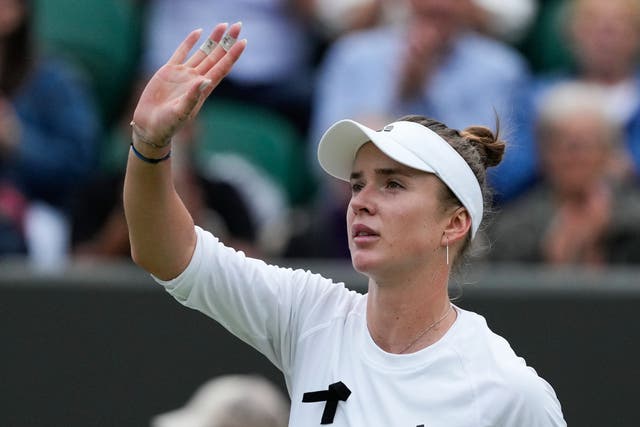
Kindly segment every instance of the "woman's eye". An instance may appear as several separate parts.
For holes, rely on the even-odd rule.
[[[395,181],[390,181],[387,183],[387,187],[393,189],[399,188],[403,188],[401,184]]]
[[[363,186],[361,183],[353,183],[352,182],[351,187],[352,192],[357,192],[361,190]]]

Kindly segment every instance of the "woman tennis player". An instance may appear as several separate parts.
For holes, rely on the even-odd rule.
[[[482,223],[486,168],[499,163],[505,146],[487,128],[475,127],[460,132],[421,117],[406,117],[375,131],[349,119],[336,123],[324,134],[318,150],[320,164],[332,176],[351,182],[352,196],[346,215],[350,251],[355,269],[369,277],[368,293],[364,295],[346,289],[344,285],[305,271],[281,268],[253,259],[222,245],[212,234],[197,227],[173,187],[171,177],[171,138],[184,122],[194,117],[207,97],[230,70],[247,45],[245,40],[237,41],[242,25],[218,25],[203,46],[187,59],[188,53],[200,37],[199,30],[189,35],[166,64],[151,78],[140,99],[133,117],[132,145],[127,168],[124,198],[134,261],[148,271],[182,304],[201,311],[265,355],[283,372],[292,402],[289,425],[299,427],[322,425],[399,427],[566,426],[554,389],[513,353],[508,343],[489,329],[483,317],[453,306],[446,291],[452,266],[459,261]]]

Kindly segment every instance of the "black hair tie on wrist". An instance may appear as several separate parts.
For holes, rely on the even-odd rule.
[[[329,385],[328,390],[317,391],[304,393],[302,401],[303,403],[326,401],[325,407],[322,415],[321,424],[332,424],[334,419],[339,401],[346,401],[351,393],[348,387],[342,382],[337,382]]]
[[[139,159],[147,163],[154,164],[156,164],[166,160],[170,158],[171,156],[171,150],[163,157],[158,159],[150,158],[149,158],[145,156],[137,150],[133,144],[132,142],[130,145],[133,152]]]

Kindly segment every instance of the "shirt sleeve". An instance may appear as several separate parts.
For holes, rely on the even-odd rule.
[[[276,366],[286,374],[290,372],[295,355],[297,338],[310,328],[341,312],[348,311],[355,301],[357,293],[347,290],[345,286],[307,271],[277,267],[249,257],[223,245],[210,233],[196,226],[197,241],[195,251],[189,264],[179,276],[169,281],[163,281],[154,277],[181,304],[200,311],[218,322],[236,336],[262,353]]]
[[[502,415],[495,426],[540,427],[567,427],[562,413],[561,406],[551,385],[537,375],[531,367],[524,369],[512,370],[511,377],[511,387],[509,387],[509,395],[505,396]]]

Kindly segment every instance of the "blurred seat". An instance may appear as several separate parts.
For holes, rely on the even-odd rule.
[[[36,33],[39,41],[46,50],[71,60],[88,72],[93,86],[105,125],[109,125],[125,105],[132,81],[135,77],[141,42],[142,7],[136,2],[129,0],[36,0],[34,12]]]
[[[203,157],[199,160],[206,163],[206,158],[213,154],[227,153],[240,155],[265,173],[287,193],[289,203],[296,205],[310,200],[314,189],[313,180],[304,150],[304,140],[289,121],[273,111],[257,106],[226,100],[212,99],[203,108],[199,116],[202,135],[199,142],[199,150]]]
[[[568,47],[567,26],[567,12],[568,2],[564,0],[541,0],[539,6],[538,16],[528,34],[521,44],[521,49],[528,59],[534,71],[539,72],[548,72],[571,68],[575,61]]]

